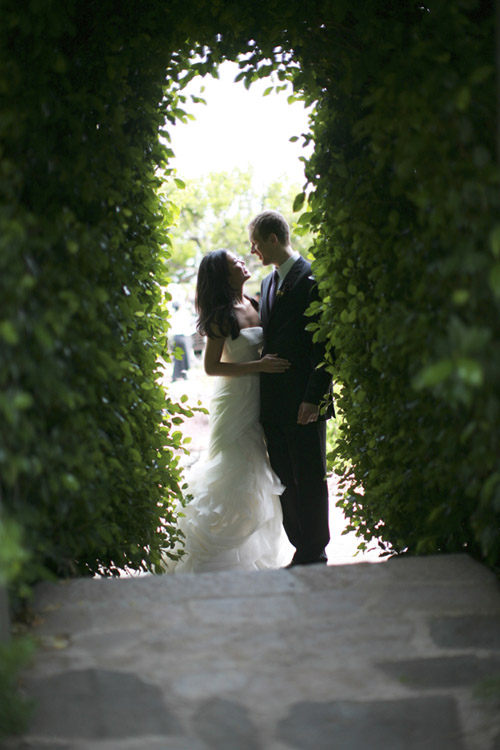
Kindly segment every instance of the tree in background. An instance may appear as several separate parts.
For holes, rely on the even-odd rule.
[[[169,233],[171,245],[168,263],[168,272],[174,282],[186,284],[194,282],[199,262],[204,254],[215,249],[224,248],[245,258],[253,277],[249,285],[253,292],[258,290],[261,279],[268,271],[250,255],[247,231],[247,225],[254,215],[265,208],[278,210],[286,217],[292,227],[292,245],[305,256],[311,243],[311,233],[301,234],[292,210],[294,198],[301,188],[296,184],[286,183],[286,177],[273,182],[260,190],[254,186],[252,171],[236,169],[231,171],[212,172],[198,179],[185,182],[177,179],[174,185],[170,182],[162,186],[160,193],[165,206],[175,214],[174,224]]]

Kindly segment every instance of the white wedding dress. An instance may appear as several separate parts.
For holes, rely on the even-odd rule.
[[[282,513],[279,496],[284,488],[270,466],[259,418],[259,374],[216,378],[210,409],[210,439],[207,459],[199,461],[188,474],[186,494],[192,495],[190,502],[181,510],[185,515],[177,520],[185,536],[185,554],[179,562],[168,561],[166,567],[169,572],[203,572],[233,569],[244,570],[257,570],[279,567],[286,563],[286,539],[282,524]],[[262,345],[262,327],[243,328],[236,339],[226,338],[221,362],[244,362],[259,359]]]

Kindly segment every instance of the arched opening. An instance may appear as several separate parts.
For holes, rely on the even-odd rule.
[[[163,383],[176,400],[185,395],[189,404],[200,404],[208,410],[214,382],[203,370],[203,342],[195,332],[196,316],[194,307],[196,270],[203,254],[223,246],[238,255],[244,256],[253,276],[244,287],[250,295],[260,294],[261,279],[269,272],[249,251],[246,227],[255,214],[265,208],[277,209],[286,216],[292,229],[291,245],[306,258],[313,261],[311,232],[304,234],[298,220],[301,212],[293,214],[294,199],[305,188],[304,164],[314,145],[308,139],[308,113],[302,105],[294,118],[294,108],[301,103],[289,84],[281,84],[274,74],[258,80],[245,89],[242,83],[234,80],[240,71],[237,64],[226,61],[217,69],[217,77],[194,78],[182,92],[186,100],[181,107],[187,113],[170,130],[169,146],[175,155],[170,164],[176,171],[173,187],[162,186],[161,191],[179,207],[175,225],[170,234],[172,243],[168,262],[171,279],[168,290],[172,298],[169,306],[171,327],[170,348],[182,348],[182,358],[166,365]],[[336,564],[353,561],[359,541],[353,533],[343,535],[347,521],[336,504],[343,496],[333,473],[330,478],[330,527],[333,531],[328,550],[329,559]],[[197,413],[180,426],[180,430],[189,441],[187,454],[179,453],[182,466],[191,468],[208,450],[209,428],[208,414]],[[380,554],[373,547],[370,552],[358,555],[357,561],[377,560]],[[338,425],[331,424],[328,431],[328,447],[332,450]],[[206,103],[205,107],[197,102],[201,96]],[[292,557],[294,549],[290,547],[288,558]],[[200,120],[192,122],[191,113]],[[191,97],[198,106],[191,106]],[[181,180],[180,189],[174,184]]]

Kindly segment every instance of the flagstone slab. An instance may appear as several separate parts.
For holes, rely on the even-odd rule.
[[[379,664],[380,669],[392,677],[407,686],[429,689],[444,688],[451,688],[478,685],[485,680],[498,679],[500,684],[500,657],[478,657],[473,655],[446,657],[426,658]]]
[[[193,725],[196,732],[209,748],[217,750],[265,750],[265,741],[246,707],[233,701],[218,698],[214,698],[202,703],[193,718]]]
[[[464,750],[461,728],[457,710],[452,699],[444,697],[436,697],[432,699],[420,698],[407,700],[360,702],[342,701],[330,703],[302,703],[292,706],[290,713],[279,725],[279,736],[285,739],[291,747],[301,750],[332,750],[336,748],[343,750],[404,750]]]
[[[127,737],[139,737],[149,734],[183,734],[180,723],[165,705],[161,691],[157,686],[149,684],[132,674],[106,670],[91,669],[63,672],[43,680],[35,681],[28,685],[29,692],[35,701],[36,707],[31,729],[35,735],[88,738]]]
[[[473,649],[500,650],[500,615],[491,615],[471,614],[451,617],[431,619],[430,626],[431,637],[438,646],[450,649]]]

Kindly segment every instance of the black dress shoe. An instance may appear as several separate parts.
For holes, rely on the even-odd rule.
[[[296,566],[301,565],[323,564],[327,564],[328,560],[325,556],[309,560],[296,560],[292,559],[292,560],[289,564],[285,566],[285,569],[289,569]]]
[[[317,558],[304,560],[297,564],[307,565],[320,564],[327,564],[328,561],[326,557],[319,557]]]

